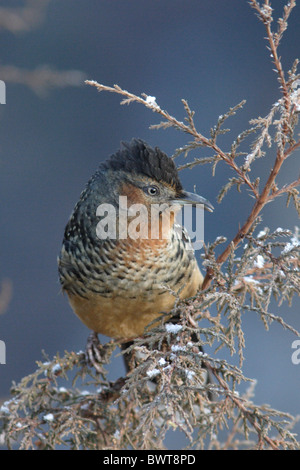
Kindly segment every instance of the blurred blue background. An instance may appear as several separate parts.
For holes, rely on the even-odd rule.
[[[12,299],[6,312],[0,316],[0,339],[6,342],[7,365],[0,365],[0,400],[7,399],[12,380],[17,381],[35,369],[35,360],[42,360],[42,349],[51,357],[58,351],[84,349],[89,330],[77,319],[60,291],[56,261],[60,248],[65,224],[86,182],[101,162],[118,149],[120,141],[138,137],[172,155],[176,149],[187,143],[189,137],[175,130],[149,130],[149,125],[159,123],[159,116],[140,105],[120,106],[120,96],[107,93],[97,93],[96,89],[85,85],[52,90],[45,96],[40,96],[27,86],[7,83],[7,104],[0,107],[1,250],[0,257],[0,279],[10,279],[13,287]],[[185,117],[181,99],[185,98],[196,112],[195,121],[197,129],[207,136],[221,114],[244,99],[248,102],[224,127],[231,127],[231,134],[220,138],[220,145],[228,150],[233,139],[249,125],[249,120],[268,113],[271,105],[280,98],[278,84],[264,39],[265,30],[246,0],[162,0],[105,0],[49,0],[44,19],[29,31],[16,34],[6,30],[0,30],[1,52],[1,65],[11,65],[30,70],[45,64],[59,70],[80,70],[89,78],[110,86],[116,84],[136,94],[146,93],[155,96],[160,106],[181,120]],[[254,402],[258,404],[267,403],[276,408],[295,414],[299,413],[300,365],[293,365],[291,361],[293,335],[274,323],[266,333],[261,321],[253,314],[246,314],[244,320],[246,342],[244,371],[247,376],[258,380]],[[253,202],[245,188],[240,195],[234,188],[219,206],[215,198],[233,172],[220,162],[213,178],[209,165],[199,166],[180,174],[186,190],[193,191],[193,187],[215,205],[215,212],[205,217],[205,242],[213,241],[219,234],[231,238],[248,215]],[[294,10],[280,49],[285,69],[289,68],[300,53],[299,7]],[[265,225],[292,229],[299,222],[294,208],[285,209],[285,198],[280,198],[263,212],[262,229]],[[273,314],[283,313],[286,321],[299,329],[299,302],[295,299],[292,308],[273,306]],[[254,163],[251,175],[265,180],[275,155],[272,148],[267,157]],[[291,182],[299,171],[298,152],[284,167],[279,179],[280,184]],[[110,366],[112,379],[124,373],[122,362],[116,359]],[[275,19],[281,14],[284,1],[272,1]],[[20,1],[0,1],[0,7],[23,5]],[[217,355],[229,357],[222,349]],[[210,155],[206,149],[200,155]]]

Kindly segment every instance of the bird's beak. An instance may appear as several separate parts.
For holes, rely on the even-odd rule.
[[[175,204],[181,204],[179,205],[190,204],[196,206],[197,204],[201,204],[203,205],[205,210],[207,210],[211,212],[213,212],[214,208],[212,204],[206,199],[199,195],[195,193],[191,193],[186,191],[182,191],[178,198],[175,198],[175,199],[171,201]]]

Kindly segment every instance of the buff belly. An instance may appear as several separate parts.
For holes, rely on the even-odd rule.
[[[168,313],[173,308],[176,298],[172,293],[166,292],[151,297],[148,301],[144,295],[131,298],[115,295],[111,297],[104,297],[98,294],[90,293],[87,299],[68,293],[70,303],[75,313],[88,328],[98,333],[118,339],[132,338],[143,335],[145,328],[163,313]],[[203,279],[198,267],[193,273],[192,280],[180,290],[179,297],[182,299],[190,297],[196,294],[200,287]]]

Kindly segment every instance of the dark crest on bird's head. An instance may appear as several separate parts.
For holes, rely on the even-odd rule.
[[[123,148],[119,150],[100,166],[106,170],[110,169],[116,171],[121,170],[133,174],[133,173],[147,176],[154,179],[159,182],[164,182],[170,185],[179,193],[183,189],[179,178],[177,169],[172,159],[169,157],[157,147],[154,149],[150,147],[147,143],[139,139],[134,139],[129,143],[122,142]]]

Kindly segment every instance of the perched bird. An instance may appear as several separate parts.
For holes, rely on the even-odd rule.
[[[193,296],[200,289],[203,280],[188,237],[183,227],[179,227],[175,222],[176,211],[180,210],[183,204],[203,204],[205,209],[212,211],[213,207],[207,200],[196,194],[184,191],[174,161],[158,148],[153,149],[142,140],[134,139],[128,144],[123,142],[123,147],[102,164],[89,181],[82,193],[65,228],[63,243],[58,262],[60,282],[75,313],[89,329],[93,330],[92,339],[99,333],[121,340],[130,340],[143,334],[146,326],[164,312],[168,312],[173,308],[177,295],[182,299]]]

